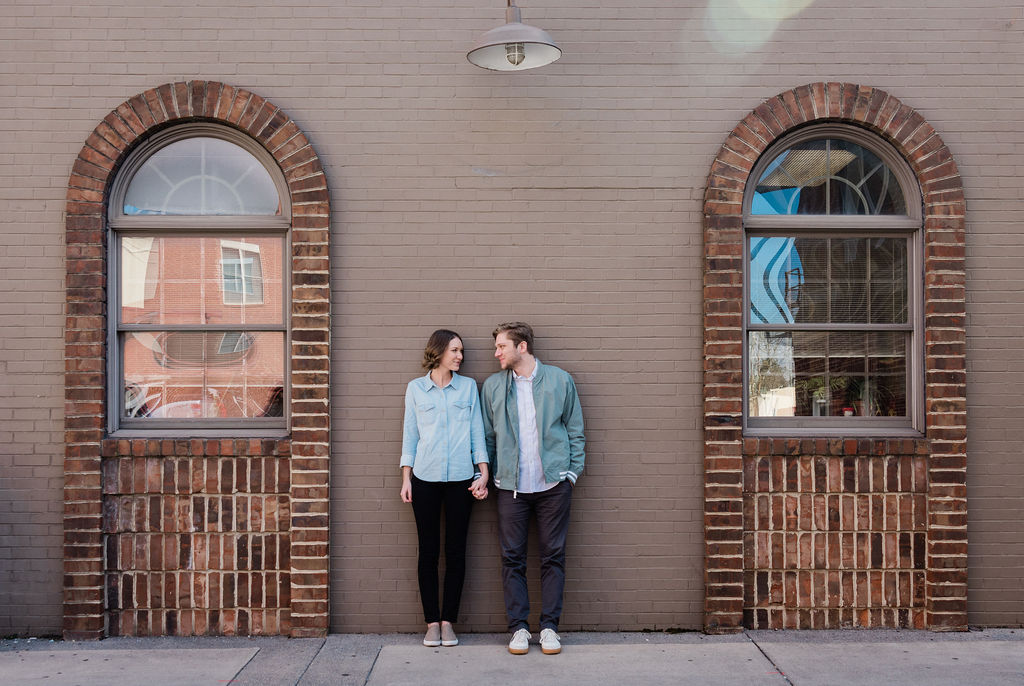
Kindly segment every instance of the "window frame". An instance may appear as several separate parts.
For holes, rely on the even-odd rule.
[[[917,179],[909,165],[890,144],[869,131],[851,125],[819,124],[799,129],[781,137],[766,149],[752,169],[745,188],[742,209],[743,224],[742,249],[742,429],[745,436],[893,436],[920,437],[924,429],[924,327],[923,296],[924,274],[923,243],[923,201]],[[750,320],[750,238],[761,236],[784,237],[815,237],[836,239],[878,237],[906,238],[907,242],[908,320],[904,325],[857,323],[784,324],[778,325],[752,324]],[[786,331],[908,331],[906,395],[907,415],[902,417],[751,417],[750,412],[750,369],[749,337],[751,331]],[[892,172],[903,192],[906,215],[755,215],[750,211],[758,182],[765,169],[780,155],[795,145],[823,138],[841,139],[861,146],[876,155]]]
[[[107,430],[112,436],[125,437],[158,435],[172,437],[197,436],[214,437],[235,436],[243,429],[247,437],[281,437],[289,434],[291,421],[289,403],[284,403],[283,417],[217,418],[161,418],[129,416],[126,411],[123,338],[132,331],[165,332],[175,331],[215,333],[268,331],[282,334],[283,377],[282,382],[284,398],[290,397],[291,358],[291,232],[292,216],[289,190],[282,171],[270,153],[252,138],[230,127],[204,122],[180,125],[157,133],[136,148],[117,172],[111,186],[107,211],[108,314],[107,321]],[[122,324],[121,241],[128,236],[151,237],[201,237],[240,241],[249,236],[275,236],[281,239],[281,324],[202,325]],[[236,145],[254,156],[269,173],[278,193],[281,213],[274,215],[128,215],[124,213],[125,195],[134,175],[156,152],[178,141],[199,137],[217,138]],[[217,274],[217,280],[223,285],[223,274]]]

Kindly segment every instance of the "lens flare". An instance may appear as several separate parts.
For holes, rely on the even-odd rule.
[[[815,0],[709,0],[705,17],[705,31],[717,51],[728,54],[741,54],[758,49],[770,40],[775,31],[782,22],[798,14]]]

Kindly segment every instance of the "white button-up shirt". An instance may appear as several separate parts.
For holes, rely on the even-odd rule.
[[[518,492],[525,493],[533,493],[545,491],[557,485],[557,483],[546,483],[539,448],[539,436],[536,418],[536,409],[533,396],[533,383],[537,369],[537,365],[528,377],[519,376],[513,370],[513,376],[516,387],[517,406],[519,429],[519,467]]]

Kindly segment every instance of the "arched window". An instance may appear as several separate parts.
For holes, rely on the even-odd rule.
[[[221,429],[238,427],[283,429],[286,425],[288,314],[290,310],[288,269],[290,210],[284,177],[271,156],[253,140],[230,128],[209,124],[191,124],[170,129],[149,139],[129,156],[113,183],[109,208],[111,284],[110,295],[110,390],[110,429]]]
[[[920,431],[923,424],[922,395],[920,193],[910,168],[888,144],[865,131],[849,126],[827,125],[807,128],[780,139],[756,163],[744,199],[745,258],[745,398],[745,428],[756,433],[770,430],[883,434]]]

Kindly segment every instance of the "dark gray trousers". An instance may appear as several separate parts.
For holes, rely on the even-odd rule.
[[[502,555],[502,578],[509,631],[528,627],[529,601],[526,573],[528,532],[531,516],[536,516],[539,538],[542,611],[540,618],[540,628],[550,628],[557,631],[562,610],[565,579],[565,552],[573,486],[569,481],[564,481],[545,492],[514,495],[512,491],[497,489],[499,537]]]

